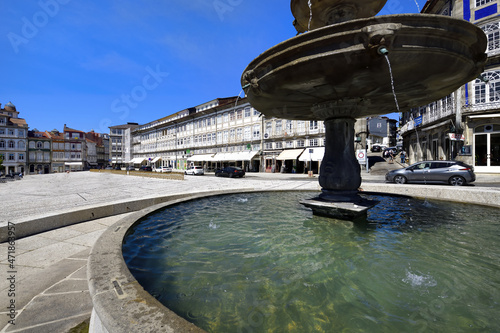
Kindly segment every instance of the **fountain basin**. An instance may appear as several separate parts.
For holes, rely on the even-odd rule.
[[[133,225],[140,219],[168,206],[182,202],[200,198],[201,196],[192,195],[181,200],[174,200],[169,203],[164,203],[133,214],[125,218],[107,230],[94,246],[90,256],[88,270],[89,287],[94,307],[93,320],[94,328],[99,327],[103,329],[97,332],[119,332],[130,331],[153,332],[164,331],[177,332],[202,331],[176,315],[145,291],[130,272],[123,259],[122,248],[123,239]],[[383,187],[384,192],[391,192],[394,188],[399,193],[411,194],[423,197],[426,193],[431,197],[436,192],[435,198],[446,198],[467,202],[471,199],[478,199],[477,203],[488,204],[498,207],[498,199],[491,198],[494,196],[499,197],[497,191],[484,191],[480,189],[458,189],[442,186],[435,186],[436,191],[428,192],[427,187],[406,185],[398,186],[388,185]],[[210,195],[226,193],[221,191]],[[369,183],[365,188],[370,188]],[[241,194],[242,191],[234,191]]]
[[[453,92],[463,84],[476,78],[483,70],[486,58],[485,50],[487,43],[486,37],[481,29],[466,21],[438,15],[402,14],[359,19],[323,27],[292,38],[269,49],[252,61],[244,71],[241,81],[250,103],[261,112],[270,117],[305,120],[321,120],[343,116],[358,118],[394,112],[395,106],[388,65],[380,51],[383,47],[388,50],[399,104],[401,108],[417,107],[437,100]],[[324,107],[314,108],[318,105],[327,105],[331,111],[324,112]]]

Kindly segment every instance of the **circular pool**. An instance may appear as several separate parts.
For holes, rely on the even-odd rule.
[[[168,207],[143,218],[128,231],[122,246],[124,259],[133,275],[144,288],[159,301],[177,314],[209,332],[300,332],[365,331],[376,332],[399,331],[500,331],[500,325],[496,319],[500,307],[499,244],[500,209],[479,206],[397,197],[368,195],[369,199],[379,200],[380,204],[370,210],[366,221],[348,222],[313,216],[310,210],[300,205],[299,200],[312,197],[310,192],[272,192],[209,197]]]

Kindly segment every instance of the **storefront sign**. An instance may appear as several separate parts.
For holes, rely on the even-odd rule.
[[[463,141],[465,140],[465,136],[463,134],[449,133],[448,132],[449,138],[453,141]]]

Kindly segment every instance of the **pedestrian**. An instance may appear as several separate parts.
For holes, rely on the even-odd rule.
[[[389,152],[389,163],[392,164],[394,163],[394,153],[392,149],[390,149]]]
[[[402,150],[400,154],[401,162],[403,165],[405,162],[406,158],[406,154],[404,150]]]

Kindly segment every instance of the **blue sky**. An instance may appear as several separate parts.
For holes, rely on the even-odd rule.
[[[63,129],[63,125],[85,131],[109,132],[108,126],[131,122],[146,123],[189,107],[195,106],[218,97],[236,96],[241,92],[240,76],[250,61],[267,49],[295,35],[289,1],[266,0],[75,0],[1,0],[2,23],[0,27],[1,73],[0,103],[12,102],[31,128],[42,130]],[[417,13],[426,3],[422,0],[406,0],[389,0],[380,14]]]

